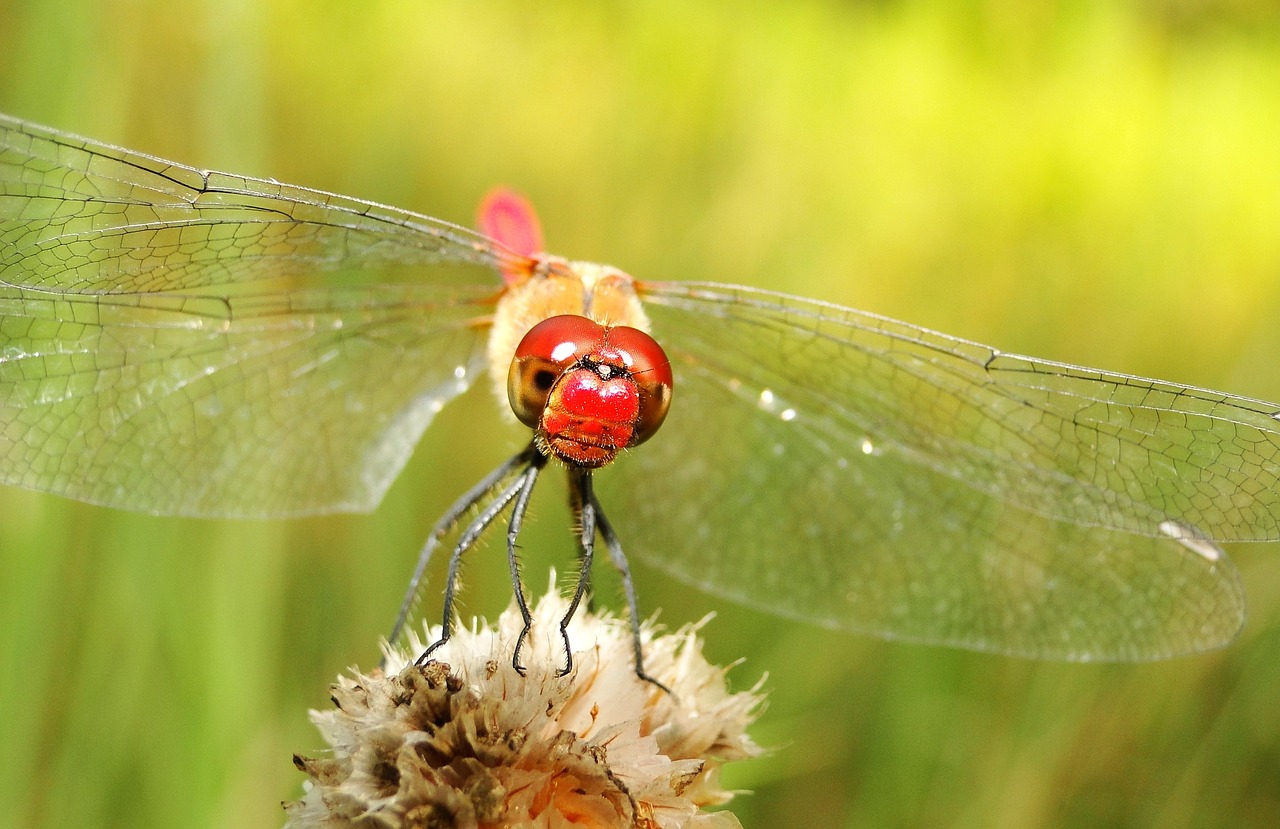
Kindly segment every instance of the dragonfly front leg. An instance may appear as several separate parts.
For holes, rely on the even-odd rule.
[[[491,523],[517,498],[522,495],[527,503],[527,492],[547,459],[535,450],[526,467],[468,526],[459,539],[450,560],[445,588],[441,636],[420,655],[415,664],[422,665],[431,654],[447,643],[451,637],[452,629],[453,604],[457,586],[462,557],[465,552],[472,548]],[[528,451],[517,457],[527,457]]]
[[[590,584],[590,573],[593,560],[596,525],[596,513],[592,491],[591,471],[587,469],[575,469],[570,471],[570,489],[571,505],[575,524],[578,528],[579,570],[574,593],[567,610],[560,622],[559,627],[565,650],[565,666],[557,675],[564,676],[572,671],[572,649],[567,629],[584,596],[588,593]]]
[[[507,551],[514,596],[522,618],[523,626],[515,644],[512,655],[512,667],[523,677],[526,671],[520,660],[520,653],[532,625],[532,616],[524,592],[517,553],[517,540],[538,475],[545,465],[548,459],[539,453],[519,479],[520,488],[513,507],[507,535]]]
[[[435,551],[443,537],[457,525],[463,515],[486,498],[515,470],[530,463],[533,456],[538,454],[535,446],[531,445],[495,469],[456,501],[434,526],[419,555],[417,563],[390,634],[386,640],[393,644],[397,642],[418,599],[424,574]]]

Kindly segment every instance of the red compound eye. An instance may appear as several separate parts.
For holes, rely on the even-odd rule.
[[[666,417],[669,408],[673,386],[673,379],[669,360],[660,345],[648,333],[629,327],[618,327],[607,330],[608,345],[622,356],[624,366],[636,385],[640,401],[639,414],[631,444],[636,445],[646,440],[656,432]]]
[[[593,468],[609,464],[621,449],[646,441],[660,426],[669,407],[672,385],[671,367],[661,347],[646,333],[629,327],[607,328],[585,317],[569,315],[548,318],[532,328],[517,346],[508,377],[508,397],[513,410],[520,421],[536,430],[538,441],[545,451],[568,463]]]
[[[586,355],[594,351],[604,342],[605,332],[604,327],[587,318],[574,315],[563,315],[549,318],[539,323],[527,332],[517,347],[508,376],[508,398],[513,411],[521,422],[532,428],[538,427],[552,389],[563,374]]]

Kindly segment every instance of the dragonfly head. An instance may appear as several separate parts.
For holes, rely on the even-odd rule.
[[[608,327],[581,316],[560,314],[538,323],[522,338],[511,363],[507,387],[509,402],[518,419],[535,430],[536,441],[544,453],[581,468],[598,468],[611,463],[621,450],[641,443],[653,435],[661,425],[669,408],[673,384],[669,360],[657,342],[640,330],[624,326]]]

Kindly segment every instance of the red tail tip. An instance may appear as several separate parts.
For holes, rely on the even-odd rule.
[[[539,220],[531,204],[526,198],[512,190],[500,187],[492,190],[482,199],[477,214],[478,227],[485,234],[514,252],[527,257],[543,251],[543,241]]]

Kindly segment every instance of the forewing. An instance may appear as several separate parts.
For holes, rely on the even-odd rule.
[[[1280,424],[1274,404],[1192,387],[996,352],[991,348],[863,312],[814,301],[731,286],[665,283],[644,285],[646,301],[656,306],[655,319],[669,314],[681,336],[671,346],[687,361],[739,382],[738,395],[761,407],[818,420],[827,435],[892,453],[1030,511],[1081,525],[1095,525],[1152,535],[1164,534],[1165,521],[1190,526],[1216,541],[1260,541],[1280,538]]]
[[[11,286],[45,289],[58,293],[145,293],[187,291],[267,278],[312,276],[317,272],[457,262],[498,268],[527,261],[472,231],[429,217],[377,204],[273,181],[197,169],[66,134],[0,115],[0,281]]]
[[[0,480],[107,505],[164,514],[258,517],[373,508],[405,462],[430,418],[482,369],[482,347],[493,302],[501,289],[495,268],[520,260],[461,228],[386,207],[271,182],[200,171],[0,117]]]
[[[1206,457],[1203,446],[1273,446],[1274,433],[1258,427],[1264,406],[1216,394],[1212,413],[1191,413],[1153,404],[1152,389],[1178,389],[1161,403],[1186,399],[1193,410],[1209,393],[1008,356],[917,328],[821,303],[727,286],[647,283],[641,287],[655,331],[672,359],[676,375],[673,408],[659,435],[599,474],[604,502],[630,551],[699,586],[771,610],[859,632],[1028,656],[1080,659],[1147,659],[1210,648],[1230,640],[1243,621],[1243,599],[1235,570],[1197,522],[1206,518],[1211,533],[1265,538],[1270,529],[1236,525],[1219,515],[1260,514],[1274,520],[1270,498],[1247,500],[1231,487],[1241,469],[1223,460],[1235,449]],[[1139,455],[1180,443],[1196,448],[1197,482],[1163,480]],[[1184,488],[1205,493],[1205,484],[1234,492],[1235,498],[1183,497]],[[1209,433],[1230,427],[1232,441]],[[1260,474],[1274,473],[1274,463],[1262,463]]]

